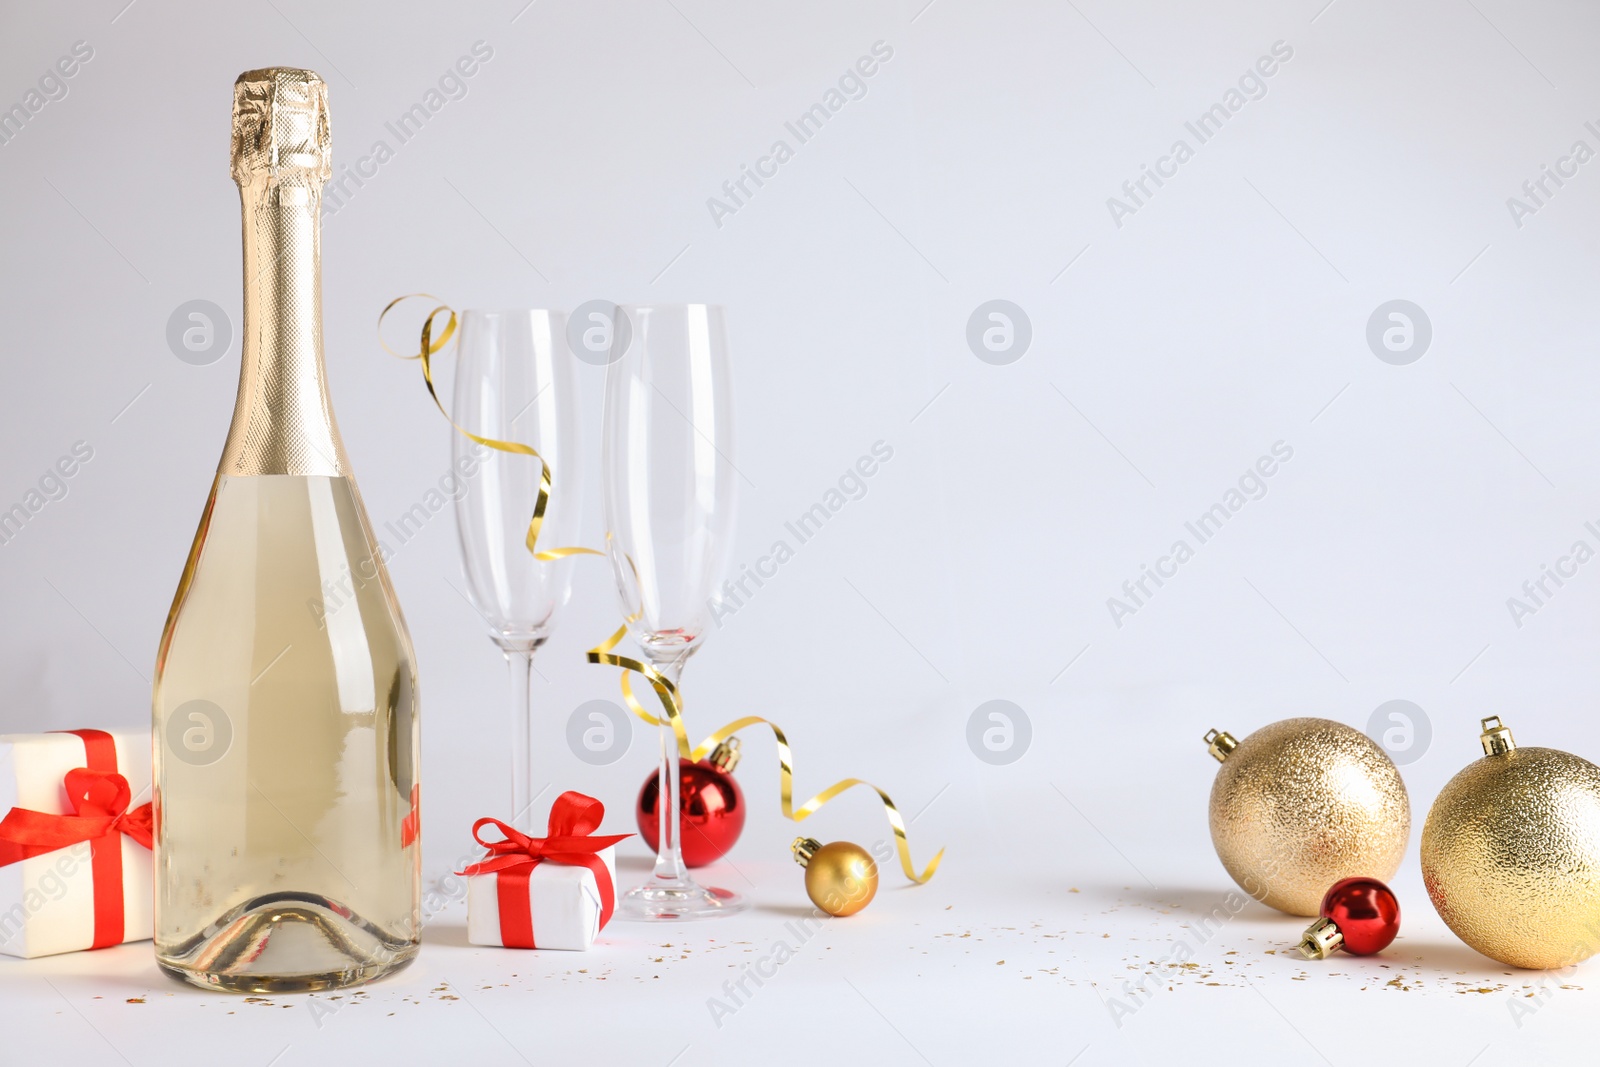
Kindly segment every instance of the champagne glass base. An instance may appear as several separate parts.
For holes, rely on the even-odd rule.
[[[729,890],[701,886],[691,880],[660,882],[639,886],[625,893],[617,903],[614,917],[631,921],[666,922],[701,920],[734,914],[745,909],[748,903],[742,896]]]

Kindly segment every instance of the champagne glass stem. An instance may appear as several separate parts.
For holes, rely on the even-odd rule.
[[[678,884],[686,881],[686,869],[681,855],[680,828],[680,761],[676,736],[667,718],[663,715],[658,728],[660,739],[660,762],[658,782],[658,852],[652,877],[657,881]],[[679,684],[685,656],[659,665],[658,669],[676,688]]]
[[[511,682],[510,722],[512,741],[511,751],[512,767],[512,825],[524,833],[534,833],[532,806],[534,798],[532,771],[531,694],[532,650],[505,650]]]

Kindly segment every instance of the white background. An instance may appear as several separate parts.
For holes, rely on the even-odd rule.
[[[460,305],[576,306],[587,300],[720,302],[730,309],[745,486],[735,559],[753,561],[879,439],[895,456],[710,642],[686,675],[690,720],[703,732],[742,713],[768,714],[791,731],[802,792],[855,773],[884,785],[911,816],[917,861],[948,845],[944,869],[923,889],[887,888],[863,916],[829,926],[719,1028],[707,1001],[806,910],[767,738],[746,737],[751,826],[719,877],[758,905],[738,921],[659,933],[617,925],[588,957],[468,950],[456,908],[435,916],[418,965],[331,1016],[298,997],[257,1004],[180,989],[156,973],[147,945],[0,967],[6,1056],[132,1062],[481,1062],[973,1062],[999,1051],[1039,1063],[1218,1062],[1570,1063],[1590,1041],[1592,987],[1528,998],[1540,976],[1508,972],[1457,943],[1431,911],[1411,852],[1398,878],[1406,932],[1385,958],[1306,965],[1281,956],[1303,925],[1252,904],[1136,1013],[1114,1021],[1109,1005],[1231,890],[1206,836],[1207,727],[1244,733],[1289,714],[1319,714],[1362,727],[1385,700],[1414,700],[1431,720],[1432,747],[1405,767],[1417,833],[1437,789],[1477,753],[1478,717],[1503,714],[1521,741],[1594,755],[1600,563],[1591,563],[1518,627],[1506,602],[1600,520],[1593,301],[1600,162],[1589,162],[1519,227],[1506,202],[1600,123],[1599,11],[1576,2],[1310,0],[1272,3],[911,3],[337,4],[96,0],[0,13],[0,106],[10,107],[80,39],[95,55],[0,153],[0,298],[5,310],[0,510],[11,507],[80,439],[94,457],[0,552],[0,728],[10,731],[142,723],[156,644],[231,414],[239,353],[195,367],[168,350],[167,317],[191,298],[239,311],[238,200],[227,166],[232,78],[258,65],[309,65],[330,82],[337,161],[352,163],[481,39],[494,56],[324,227],[326,338],[334,404],[374,525],[399,517],[445,473],[449,440],[414,367],[382,354],[372,326],[391,296],[422,289]],[[396,553],[391,570],[418,649],[425,707],[425,884],[461,860],[472,819],[505,809],[505,669],[461,595],[453,522],[445,511]],[[617,622],[607,567],[578,560],[575,597],[534,683],[547,777],[603,798],[620,830],[655,751],[642,730],[619,763],[593,769],[565,748],[566,717],[584,700],[615,699],[615,674],[581,659]],[[1115,625],[1106,603],[1281,440],[1294,456],[1137,614]],[[894,57],[734,215],[715,225],[708,203],[880,41]],[[1278,40],[1294,56],[1120,228],[1106,202],[1153,163]],[[1017,763],[991,767],[968,750],[967,719],[990,699],[1015,701],[1032,720],[1032,744]],[[995,367],[967,347],[968,316],[996,297],[1024,308],[1034,337],[1020,361]],[[1392,298],[1424,308],[1434,337],[1420,360],[1391,366],[1367,346],[1367,319]],[[870,798],[852,795],[805,824],[807,833],[871,843],[887,831]],[[580,366],[591,474],[597,473],[600,369]],[[1555,985],[1596,987],[1593,963]]]

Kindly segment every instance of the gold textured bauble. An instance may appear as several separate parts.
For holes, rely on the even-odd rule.
[[[1269,725],[1240,740],[1214,730],[1205,736],[1213,755],[1222,762],[1210,796],[1210,828],[1214,846],[1227,871],[1247,893],[1271,907],[1294,915],[1315,916],[1328,888],[1345,877],[1364,876],[1388,881],[1399,867],[1409,840],[1410,803],[1403,781],[1389,756],[1367,736],[1338,722],[1316,718],[1292,718]]]
[[[876,864],[866,850],[850,842],[834,842],[824,846],[812,838],[800,837],[795,840],[792,847],[797,861],[805,868],[805,884],[808,895],[818,908],[837,917],[852,915],[866,907],[876,894],[878,875]]]
[[[1540,969],[1574,964],[1600,951],[1600,768],[1570,753],[1546,748],[1519,748],[1497,717],[1483,720],[1485,756],[1460,771],[1440,792],[1427,817],[1421,843],[1421,863],[1425,885],[1436,910],[1455,934],[1482,954],[1512,966]]]

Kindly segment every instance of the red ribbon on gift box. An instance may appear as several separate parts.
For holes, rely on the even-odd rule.
[[[68,730],[84,742],[87,766],[68,770],[63,780],[74,815],[53,814],[13,807],[0,821],[0,867],[87,841],[91,848],[91,867],[94,892],[94,935],[92,949],[120,944],[124,939],[123,873],[121,835],[126,835],[149,850],[153,844],[152,805],[148,802],[130,811],[131,786],[117,770],[115,746],[110,734],[97,730]]]
[[[551,808],[546,838],[531,838],[492,816],[480,819],[473,825],[473,836],[490,854],[483,860],[455,873],[462,875],[495,874],[503,946],[518,948],[536,948],[532,924],[528,877],[541,861],[588,868],[594,875],[601,899],[600,927],[604,927],[613,914],[615,898],[612,876],[598,853],[631,835],[590,836],[599,826],[605,812],[601,801],[575,791],[561,793]],[[483,840],[479,831],[491,823],[502,832],[502,840]]]

